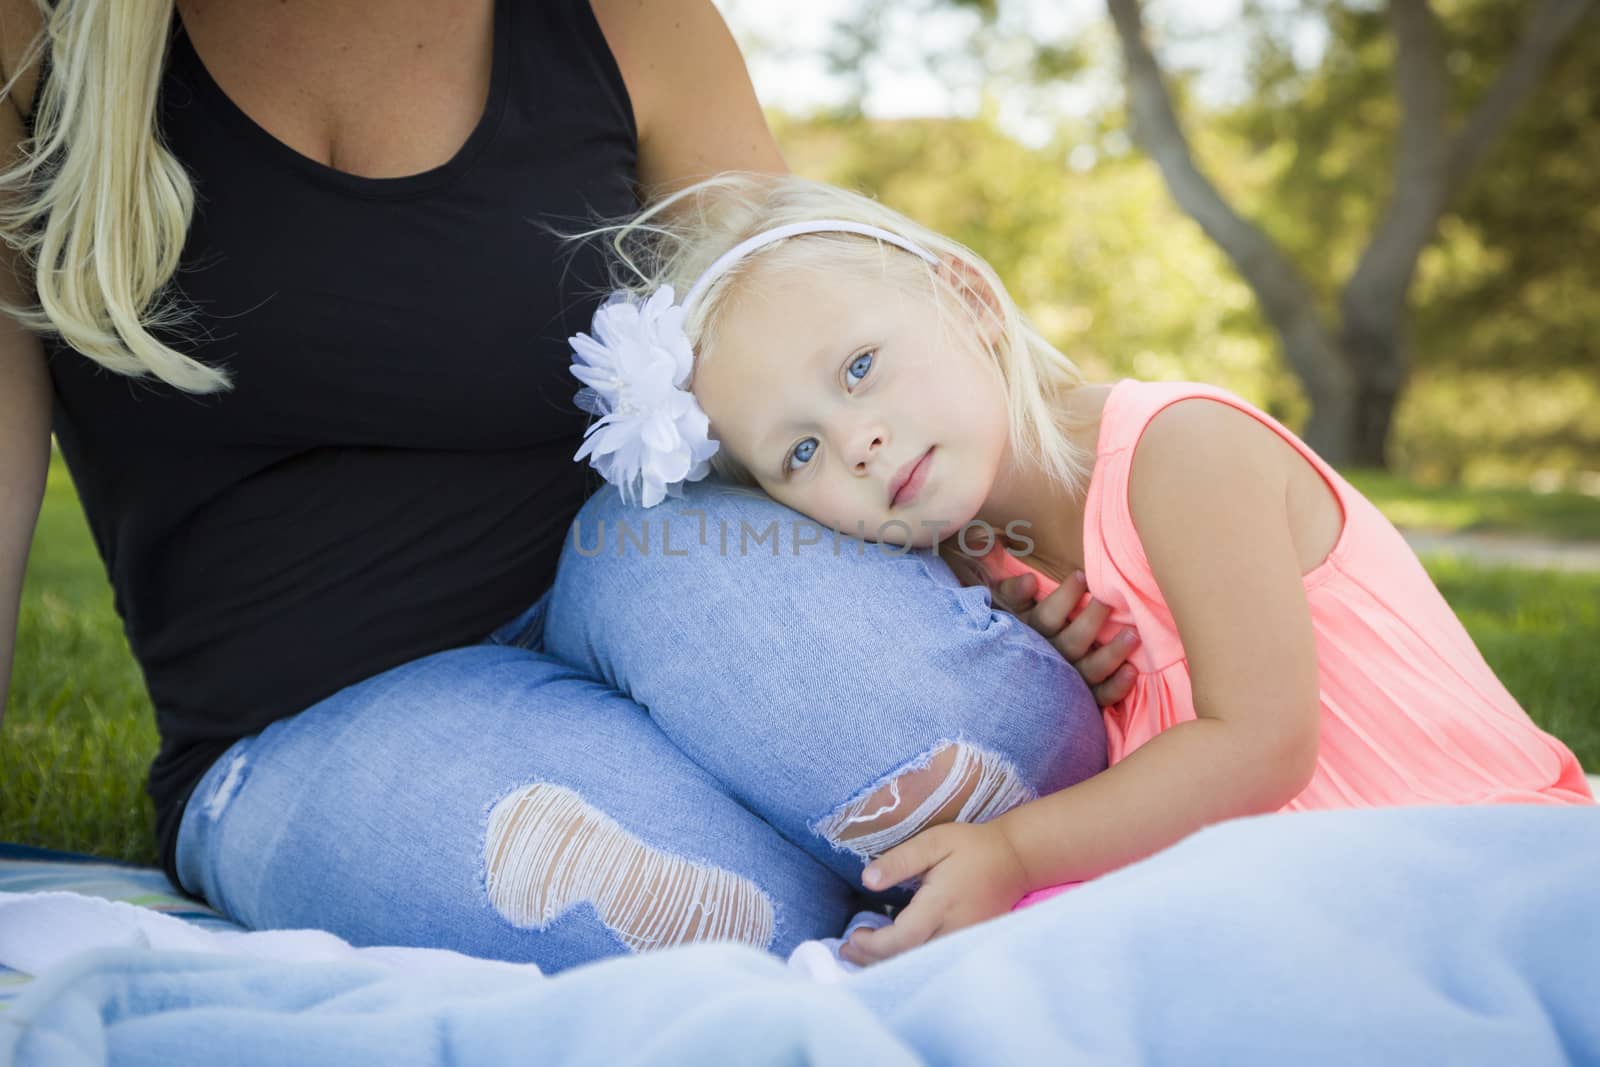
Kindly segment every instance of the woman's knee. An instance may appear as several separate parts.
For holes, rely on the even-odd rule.
[[[544,647],[552,654],[636,697],[657,689],[658,675],[688,663],[696,670],[743,661],[759,663],[787,676],[817,668],[856,677],[885,675],[944,660],[954,645],[1005,673],[1004,659],[1020,657],[1060,660],[1048,644],[1013,618],[993,610],[987,589],[963,586],[936,554],[841,535],[756,492],[709,481],[689,485],[684,497],[649,509],[624,504],[610,488],[593,496],[574,523],[548,602]],[[878,659],[866,669],[852,669],[852,660],[869,653]],[[973,674],[974,685],[997,680]]]
[[[602,499],[585,512],[594,532],[606,520],[612,556],[596,554],[563,571],[553,592],[547,648],[603,676],[648,708],[670,738],[757,812],[849,878],[863,858],[938,820],[988,818],[1030,797],[1078,781],[1105,767],[1105,741],[1100,713],[1081,679],[1046,641],[1011,615],[994,610],[984,587],[963,587],[936,554],[903,552],[845,538],[835,554],[831,531],[817,541],[793,532],[801,517],[768,499],[695,492],[647,512]],[[615,555],[617,521],[633,523],[627,552]],[[648,519],[653,555],[631,554]],[[694,549],[689,557],[660,555],[662,543]]]
[[[649,665],[689,653],[733,651],[735,644],[758,654],[761,644],[782,645],[789,624],[835,613],[839,604],[862,599],[861,542],[839,541],[840,566],[828,566],[832,533],[759,492],[714,481],[688,485],[683,496],[649,509],[625,504],[609,486],[590,499],[572,524],[548,602],[544,647],[552,654],[630,694],[649,683]]]

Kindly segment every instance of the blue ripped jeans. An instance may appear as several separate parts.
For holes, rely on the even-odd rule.
[[[734,939],[784,954],[804,938],[836,935],[861,902],[858,877],[866,861],[933,820],[980,820],[1102,769],[1106,750],[1099,712],[1076,672],[1027,626],[991,608],[987,589],[961,587],[937,556],[840,538],[766,498],[706,482],[650,511],[624,506],[608,488],[586,504],[568,541],[554,585],[537,604],[472,647],[444,651],[359,682],[231,747],[202,778],[183,814],[176,857],[183,885],[251,928],[322,927],[355,943],[435,946],[560,969],[608,955],[706,939]]]

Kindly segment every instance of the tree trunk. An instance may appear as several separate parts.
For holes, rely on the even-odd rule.
[[[1437,224],[1451,198],[1493,146],[1534,89],[1562,42],[1573,32],[1593,0],[1541,0],[1509,61],[1457,133],[1450,134],[1447,113],[1448,81],[1442,32],[1427,0],[1389,0],[1388,19],[1396,40],[1395,83],[1402,110],[1394,185],[1388,207],[1341,295],[1339,349],[1354,382],[1347,438],[1349,462],[1370,467],[1388,467],[1388,439],[1394,412],[1409,376],[1410,362],[1406,338],[1407,300],[1420,255],[1434,237]]]
[[[1361,467],[1385,468],[1389,466],[1388,443],[1395,410],[1404,387],[1406,361],[1400,351],[1400,343],[1396,331],[1351,329],[1348,325],[1341,333],[1340,344],[1345,361],[1355,370],[1355,382],[1344,431],[1346,451],[1342,462]]]
[[[1313,305],[1308,302],[1298,322],[1287,328],[1275,322],[1285,359],[1304,389],[1311,408],[1310,416],[1301,433],[1303,440],[1328,462],[1339,465],[1350,461],[1351,435],[1358,387],[1340,350],[1324,326]]]

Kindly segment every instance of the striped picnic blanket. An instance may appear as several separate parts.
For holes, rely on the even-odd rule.
[[[69,891],[145,907],[210,929],[239,931],[243,929],[214,910],[178,892],[159,869],[122,864],[106,859],[0,842],[0,892]],[[5,1010],[31,978],[0,964],[0,1012]]]

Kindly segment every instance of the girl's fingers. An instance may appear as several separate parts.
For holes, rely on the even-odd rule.
[[[916,835],[871,861],[863,871],[862,884],[869,890],[880,891],[909,881],[925,873],[944,857],[939,829],[935,827]]]
[[[898,914],[891,925],[877,929],[858,928],[841,948],[841,955],[852,962],[862,966],[884,960],[925,943],[938,934],[938,925],[934,910],[930,907],[919,909],[915,897],[911,904]]]
[[[1033,574],[1023,574],[1002,581],[997,588],[997,598],[1005,610],[1020,616],[1032,608],[1035,595],[1037,591],[1037,580]]]
[[[1071,612],[1085,593],[1085,582],[1081,573],[1072,574],[1032,609],[1027,620],[1031,626],[1045,636],[1053,638],[1062,631]]]
[[[1108,642],[1093,648],[1074,665],[1090,686],[1096,686],[1110,679],[1115,672],[1126,663],[1129,657],[1138,644],[1137,631],[1126,627]]]
[[[1110,607],[1092,598],[1075,616],[1071,615],[1087,591],[1086,578],[1081,570],[1070,575],[1044,599],[1030,604],[1031,598],[1037,594],[1037,581],[1033,573],[1014,576],[996,585],[996,598],[1002,606],[1047,638],[1079,672],[1094,691],[1097,702],[1106,708],[1124,699],[1131,690],[1138,673],[1127,661],[1139,642],[1137,632],[1128,627],[1102,646],[1096,641],[1110,614]]]
[[[1067,660],[1077,666],[1088,654],[1110,611],[1109,607],[1097,600],[1091,600],[1087,606],[1062,629],[1055,635],[1054,642]]]
[[[1124,699],[1131,692],[1138,671],[1130,664],[1125,664],[1120,667],[1106,680],[1091,688],[1098,705],[1103,708],[1110,707]]]

